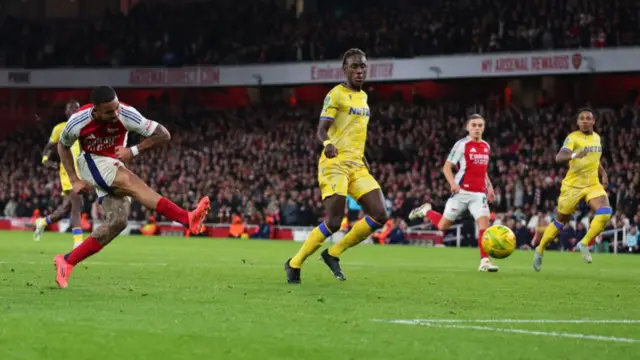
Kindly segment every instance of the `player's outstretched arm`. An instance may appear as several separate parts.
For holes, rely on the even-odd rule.
[[[73,155],[70,148],[61,142],[58,142],[57,147],[58,153],[62,164],[68,176],[71,183],[77,182],[79,179],[76,172],[75,166],[75,162],[73,158]]]
[[[332,144],[329,136],[328,132],[332,124],[332,121],[321,118],[319,122],[317,133],[317,137],[322,143],[324,147],[325,156],[328,158],[333,158],[337,155],[338,151],[334,144]]]
[[[140,152],[156,147],[163,145],[167,143],[171,140],[171,136],[168,130],[162,125],[158,124],[152,134],[137,145],[138,149]]]
[[[50,160],[53,157],[54,151],[57,151],[57,143],[52,143],[54,142],[49,141],[45,146],[42,153],[42,164],[46,166],[46,167],[55,168],[57,167],[57,164]]]
[[[487,195],[489,202],[493,202],[495,199],[495,192],[491,181],[488,175],[488,173],[485,177],[485,182],[487,191]]]
[[[608,186],[608,176],[605,170],[602,165],[600,165],[598,171],[599,174],[602,182],[602,184],[606,189]]]
[[[453,168],[454,164],[451,162],[447,160],[444,165],[442,169],[442,171],[445,177],[451,188],[452,193],[456,193],[459,189],[459,187],[455,180],[455,178],[453,172]]]
[[[560,164],[564,164],[574,159],[580,159],[587,155],[585,150],[583,150],[577,153],[573,153],[570,149],[562,148],[556,156],[555,161],[556,159],[556,163]]]

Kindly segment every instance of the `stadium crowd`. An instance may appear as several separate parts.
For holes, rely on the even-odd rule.
[[[383,1],[368,1],[366,7],[355,1],[328,2],[316,12],[297,15],[295,9],[288,10],[264,1],[240,2],[227,0],[210,2],[149,3],[142,1],[126,15],[119,12],[107,12],[98,21],[81,17],[71,20],[32,21],[8,16],[0,19],[0,67],[92,66],[96,67],[255,63],[338,59],[346,48],[360,47],[373,57],[410,57],[427,55],[505,51],[543,50],[562,48],[596,48],[640,44],[640,7],[638,2],[593,0],[578,1],[564,0],[444,0],[424,2],[415,0]],[[348,16],[356,11],[359,16]]]
[[[174,136],[170,145],[136,158],[130,168],[160,192],[184,207],[191,207],[195,199],[208,194],[212,199],[212,210],[207,221],[229,223],[234,215],[240,215],[248,223],[257,223],[267,215],[282,225],[316,225],[324,215],[316,179],[318,155],[321,147],[315,136],[318,108],[261,107],[229,111],[211,111],[199,108],[158,105],[141,111],[147,116],[165,123]],[[485,137],[492,147],[490,175],[496,190],[496,202],[492,205],[495,221],[507,224],[517,230],[522,227],[529,231],[519,233],[519,245],[531,243],[531,234],[542,230],[554,216],[555,205],[565,168],[554,164],[554,157],[566,136],[574,126],[575,108],[565,105],[553,105],[527,110],[511,107],[503,111],[487,112],[481,105],[467,106],[452,103],[436,106],[387,103],[373,106],[368,138],[367,155],[374,175],[383,187],[388,208],[394,218],[405,218],[412,208],[426,201],[432,202],[436,209],[442,209],[449,195],[449,188],[441,172],[442,164],[455,141],[464,135],[463,124],[467,113],[483,113],[488,120]],[[35,209],[47,215],[61,200],[57,171],[47,169],[40,164],[41,152],[51,126],[20,131],[0,140],[0,165],[4,169],[0,176],[0,216],[31,217]],[[640,149],[636,146],[640,131],[636,109],[623,107],[618,109],[598,109],[597,131],[601,134],[604,148],[603,163],[609,174],[609,196],[615,212],[611,227],[629,226],[640,223]],[[95,195],[88,195],[84,211],[93,218],[101,216]],[[588,225],[589,210],[583,205],[577,214],[574,232],[582,230],[580,223]],[[149,216],[139,204],[134,204],[131,219],[144,220]]]

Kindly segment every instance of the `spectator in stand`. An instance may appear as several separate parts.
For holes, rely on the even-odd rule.
[[[639,249],[639,244],[640,234],[638,231],[638,225],[633,224],[630,228],[630,231],[626,234],[626,238],[624,240],[624,245],[626,249],[629,253],[637,253]]]

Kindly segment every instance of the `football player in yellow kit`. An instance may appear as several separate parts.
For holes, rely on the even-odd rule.
[[[57,153],[56,148],[58,142],[61,134],[67,122],[65,121],[56,125],[52,131],[49,141],[43,151],[42,164],[50,168],[59,169],[60,184],[62,188],[62,192],[65,197],[62,204],[48,216],[39,218],[35,220],[34,240],[39,241],[43,232],[48,225],[54,223],[67,216],[70,216],[74,244],[74,248],[81,244],[83,237],[83,233],[80,222],[81,214],[83,203],[81,195],[77,194],[72,191],[72,184],[62,164],[57,164],[50,160],[53,153]],[[70,100],[66,106],[65,113],[68,118],[79,109],[80,105],[76,100]],[[80,146],[77,140],[71,149],[75,160],[80,155]]]
[[[324,148],[319,160],[318,171],[318,179],[327,215],[325,221],[312,231],[296,255],[284,263],[287,281],[294,284],[301,282],[301,267],[306,259],[323,245],[324,240],[340,229],[342,218],[344,214],[347,194],[361,205],[367,215],[355,223],[350,231],[337,243],[322,252],[322,259],[338,280],[346,280],[339,263],[339,258],[345,250],[358,244],[386,222],[388,216],[385,208],[383,195],[379,185],[370,173],[365,157],[365,148],[370,111],[367,100],[367,95],[362,89],[367,74],[367,61],[365,53],[359,49],[350,49],[343,56],[342,65],[347,81],[334,87],[326,96],[320,118],[317,135]]]
[[[533,266],[536,271],[541,270],[544,251],[548,243],[553,240],[569,220],[570,216],[575,210],[580,201],[584,199],[595,213],[594,217],[586,234],[578,245],[586,263],[591,263],[592,257],[589,251],[589,243],[604,230],[612,215],[612,211],[605,188],[608,184],[607,174],[601,165],[602,147],[600,136],[594,132],[595,115],[592,109],[581,109],[578,114],[577,119],[579,130],[568,135],[562,147],[556,157],[556,162],[562,164],[569,162],[569,169],[562,182],[561,191],[558,201],[556,218],[547,227],[538,246],[535,251]]]

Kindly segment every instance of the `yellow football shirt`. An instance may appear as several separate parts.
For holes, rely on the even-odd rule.
[[[332,121],[332,124],[328,131],[329,138],[338,151],[338,156],[333,159],[327,159],[323,152],[320,159],[320,163],[331,160],[342,162],[348,161],[353,162],[363,163],[367,133],[367,128],[370,116],[370,110],[367,103],[367,95],[363,90],[358,91],[352,90],[341,84],[334,87],[326,96],[320,118],[322,120]]]
[[[585,188],[600,184],[598,172],[600,165],[600,161],[602,154],[602,148],[600,136],[595,132],[589,135],[587,135],[579,131],[576,131],[568,135],[562,147],[569,150],[575,154],[583,150],[587,151],[586,157],[579,159],[574,159],[569,162],[569,169],[562,183],[563,186],[568,186],[576,188]]]

